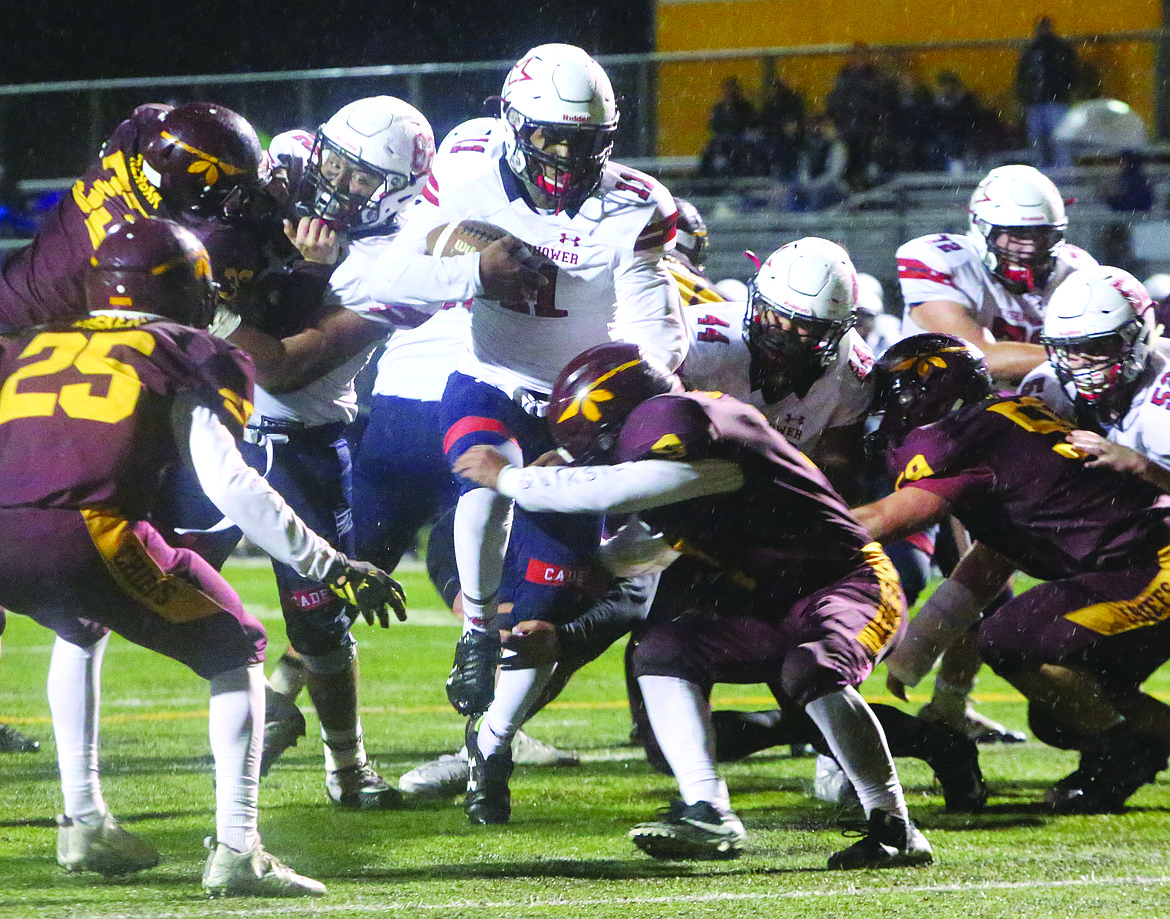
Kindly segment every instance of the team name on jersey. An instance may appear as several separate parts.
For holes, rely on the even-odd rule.
[[[536,251],[553,261],[563,263],[572,266],[578,265],[579,260],[579,256],[575,253],[557,250],[547,246],[535,246]],[[562,234],[562,242],[566,236],[570,240],[578,240],[574,245],[579,244],[580,237],[569,236],[568,234]]]

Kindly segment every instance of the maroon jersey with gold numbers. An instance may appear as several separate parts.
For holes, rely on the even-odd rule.
[[[864,550],[873,541],[815,465],[774,430],[758,410],[732,397],[713,392],[657,396],[637,406],[624,423],[616,447],[618,462],[645,459],[695,460],[718,457],[739,463],[746,481],[741,490],[688,500],[641,512],[639,516],[666,535],[683,552],[715,566],[750,589],[755,586],[796,597],[805,596],[843,578],[863,564]]]
[[[160,214],[161,198],[142,171],[142,157],[139,147],[140,138],[150,120],[158,114],[144,109],[121,123],[104,146],[101,158],[75,184],[49,215],[33,241],[7,258],[0,270],[0,327],[21,328],[56,320],[79,318],[87,313],[83,276],[93,254],[112,225]]]
[[[1086,468],[1083,457],[1065,439],[1072,426],[1055,416],[1042,402],[1029,396],[989,400],[961,408],[937,422],[911,431],[902,443],[892,447],[887,457],[898,488],[921,488],[944,497],[971,536],[1010,559],[1032,576],[1049,581],[1089,572],[1125,569],[1156,558],[1159,550],[1170,544],[1170,496],[1135,476],[1103,468]]]
[[[185,452],[172,431],[172,410],[179,399],[209,406],[238,437],[251,410],[253,370],[250,358],[209,333],[143,314],[98,314],[70,324],[49,325],[0,339],[0,507],[108,508],[131,520],[144,520],[156,503],[161,477]]]

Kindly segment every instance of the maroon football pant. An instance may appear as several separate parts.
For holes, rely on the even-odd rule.
[[[817,698],[864,681],[897,632],[903,619],[904,601],[892,564],[875,545],[868,561],[846,577],[806,597],[794,600],[757,591],[742,615],[723,612],[717,615],[700,611],[672,618],[669,609],[660,609],[658,598],[646,629],[639,635],[632,659],[634,676],[652,675],[677,677],[707,688],[716,683],[766,683],[780,702],[791,700],[802,706]]]
[[[980,653],[996,672],[1009,679],[1014,672],[1033,670],[1045,663],[1084,667],[1097,676],[1107,692],[1123,694],[1135,691],[1170,655],[1170,548],[1162,550],[1160,559],[1122,571],[1091,573],[1038,585],[1009,601],[979,625]]]
[[[149,523],[125,521],[116,515],[95,510],[0,508],[0,604],[14,612],[29,616],[70,642],[88,648],[109,629],[139,645],[181,662],[205,679],[264,660],[266,634],[260,622],[245,611],[236,592],[212,567],[191,551],[170,547]]]

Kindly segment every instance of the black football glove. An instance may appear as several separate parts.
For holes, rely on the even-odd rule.
[[[369,625],[373,625],[376,619],[383,628],[389,628],[389,612],[391,608],[399,621],[406,621],[405,592],[400,584],[379,568],[367,562],[350,560],[341,554],[326,576],[325,585],[337,596],[356,608]]]

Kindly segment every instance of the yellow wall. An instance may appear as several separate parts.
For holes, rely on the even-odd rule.
[[[1124,0],[1116,4],[1086,4],[1081,0],[1052,0],[1039,7],[1014,0],[981,0],[980,4],[927,2],[919,0],[657,0],[657,50],[663,52],[866,43],[871,45],[1028,38],[1037,15],[1051,15],[1060,35],[1079,36],[1157,28],[1161,25],[1161,0]],[[663,64],[659,79],[659,155],[697,155],[707,139],[706,119],[723,79],[734,74],[757,103],[760,97],[763,68],[759,60]],[[940,70],[953,69],[989,104],[1011,119],[1019,116],[1011,85],[1019,51],[1013,47],[909,53],[903,63],[930,85]],[[1077,42],[1082,58],[1100,73],[1104,95],[1126,101],[1151,125],[1154,106],[1153,49],[1145,42],[1107,43]],[[844,58],[840,54],[778,59],[776,71],[806,95],[812,108],[820,109]]]

